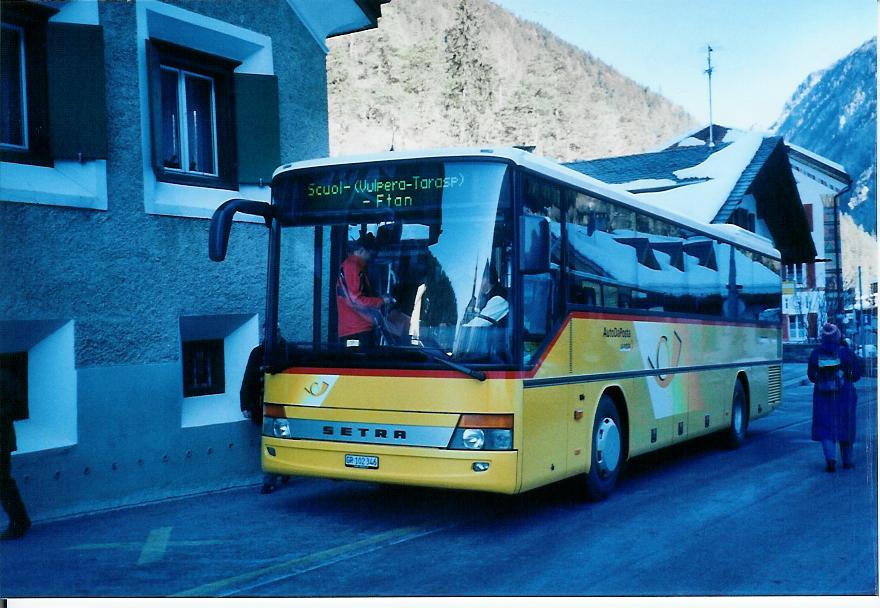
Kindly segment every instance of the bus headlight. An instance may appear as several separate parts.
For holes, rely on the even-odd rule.
[[[470,450],[511,450],[513,446],[513,415],[462,415],[450,441],[447,449]]]
[[[278,418],[280,419],[275,419],[273,427],[274,435],[275,437],[284,438],[290,437],[290,428],[289,421],[284,418]]]
[[[462,433],[462,442],[467,449],[481,449],[485,442],[485,435],[483,429],[464,429]]]
[[[289,420],[285,418],[278,418],[264,417],[262,433],[265,436],[280,438],[288,438],[291,436]]]

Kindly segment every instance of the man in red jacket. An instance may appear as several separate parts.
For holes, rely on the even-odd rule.
[[[356,243],[354,252],[346,258],[340,268],[336,291],[336,297],[338,316],[338,333],[340,341],[347,345],[349,340],[358,340],[357,346],[366,347],[375,345],[375,329],[380,319],[382,306],[390,303],[394,300],[389,296],[377,296],[371,287],[367,274],[367,266],[378,249],[375,237],[370,233],[365,233]]]

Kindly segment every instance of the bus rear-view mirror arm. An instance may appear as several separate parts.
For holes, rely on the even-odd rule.
[[[267,202],[242,199],[231,199],[221,204],[213,214],[210,227],[209,240],[209,258],[216,262],[224,261],[226,255],[233,218],[236,213],[243,213],[264,218],[268,226],[274,215],[274,207]]]

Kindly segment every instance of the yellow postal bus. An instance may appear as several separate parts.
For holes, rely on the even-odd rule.
[[[264,217],[269,231],[262,467],[270,472],[375,482],[477,490],[512,494],[571,477],[595,500],[609,495],[626,459],[694,437],[717,432],[735,447],[745,439],[750,421],[770,412],[781,401],[780,259],[767,240],[733,226],[704,225],[648,205],[588,177],[518,149],[401,152],[300,162],[279,167],[272,180],[272,204],[236,199],[223,204],[212,219],[210,255],[216,261],[224,259],[233,216],[238,212]],[[350,325],[360,315],[369,329],[356,335],[340,333]],[[304,297],[298,302],[278,301],[279,285]],[[300,335],[311,319],[311,340],[282,339]]]

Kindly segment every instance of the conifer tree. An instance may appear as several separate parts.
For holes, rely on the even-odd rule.
[[[446,88],[443,107],[448,119],[453,140],[462,145],[481,143],[490,130],[484,117],[491,111],[494,96],[495,70],[486,57],[488,51],[479,29],[481,10],[472,0],[458,0],[454,13],[453,25],[445,31]]]

